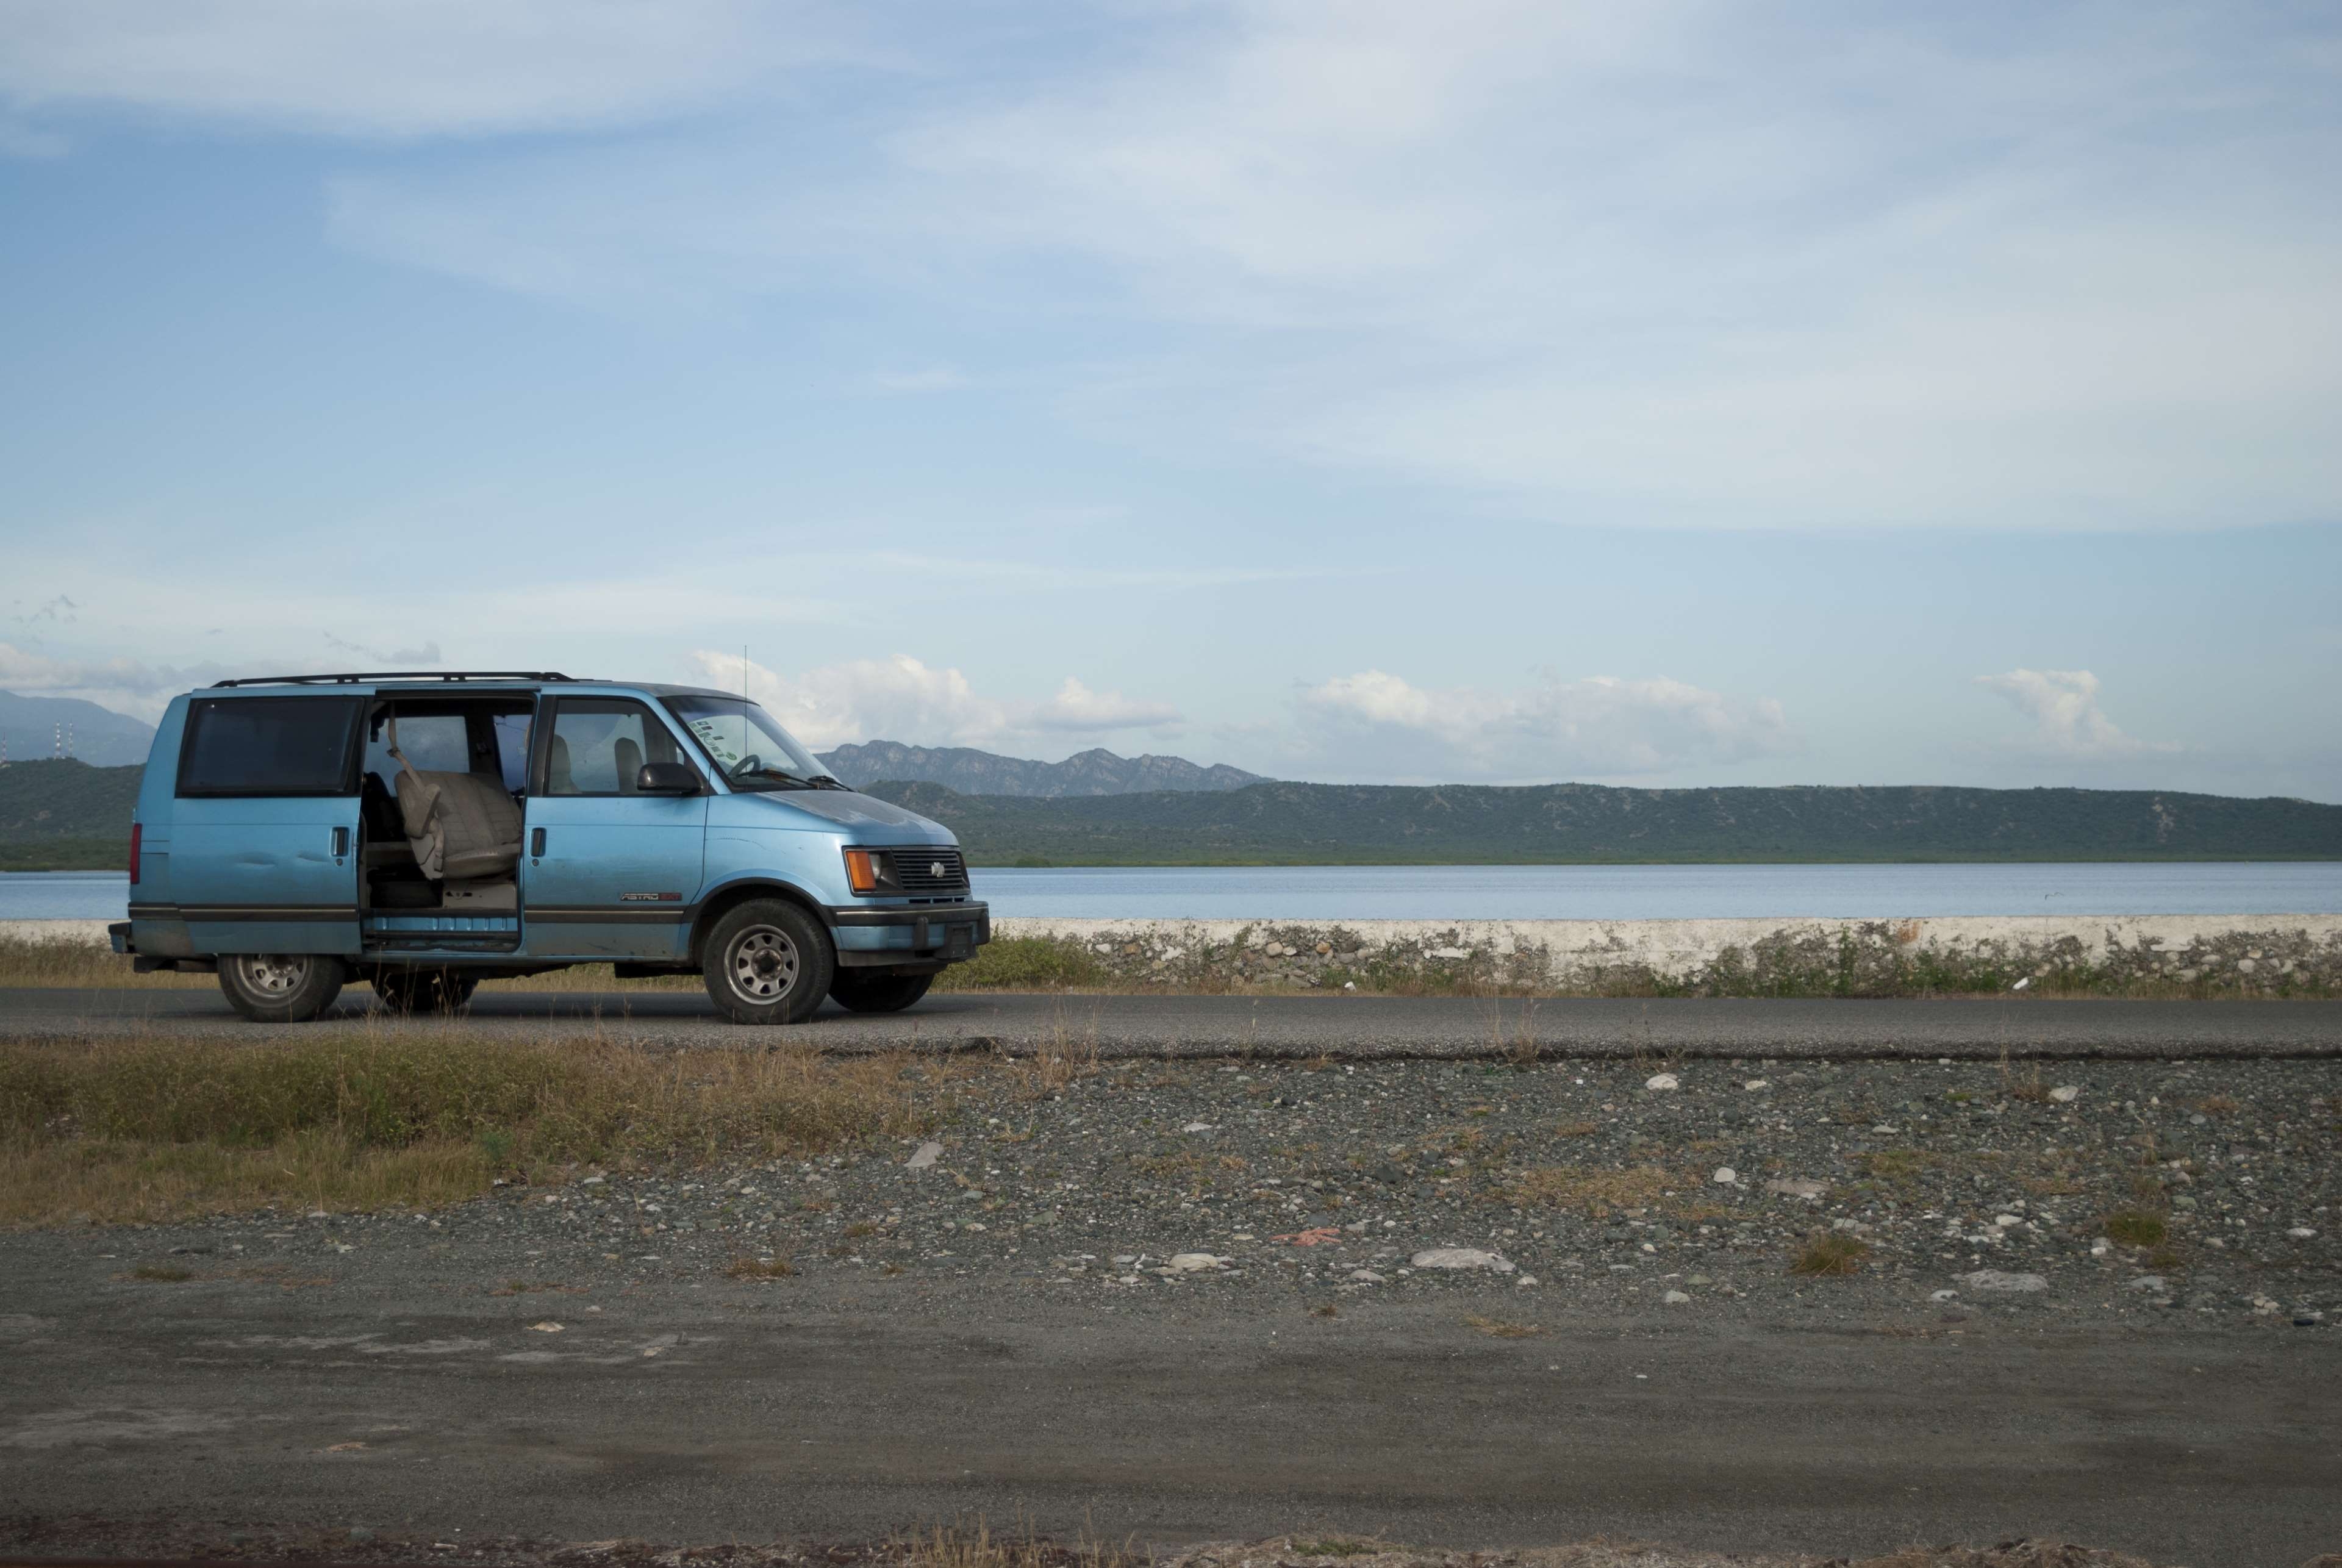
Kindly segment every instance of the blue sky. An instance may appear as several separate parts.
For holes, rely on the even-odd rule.
[[[877,736],[1054,757],[1096,744],[1331,780],[2154,785],[2342,800],[2342,16],[2326,5],[1230,3],[876,5],[309,0],[0,0],[1,687],[87,697],[149,717],[175,689],[223,674],[420,663],[742,681],[816,745]]]

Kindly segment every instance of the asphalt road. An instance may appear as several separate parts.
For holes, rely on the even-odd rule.
[[[125,1237],[90,1233],[9,1240],[10,1283],[0,1308],[0,1493],[8,1508],[593,1539],[625,1535],[680,1542],[872,1537],[960,1518],[1166,1543],[1295,1531],[1368,1532],[1456,1546],[1568,1541],[1603,1533],[1737,1551],[1881,1552],[1911,1543],[2059,1535],[2169,1563],[2294,1565],[2342,1542],[2342,1345],[2328,1333],[2029,1328],[1974,1319],[1957,1334],[1591,1323],[1516,1341],[1486,1338],[1462,1324],[1469,1302],[1362,1303],[1328,1321],[1291,1303],[1206,1315],[1173,1298],[1113,1308],[1030,1294],[970,1315],[912,1282],[661,1283],[497,1300],[422,1272],[405,1283],[125,1282]]]
[[[2342,1003],[1994,1000],[1546,1000],[1539,1002],[1342,996],[1280,997],[988,994],[933,995],[902,1014],[861,1017],[830,1008],[797,1031],[745,1029],[722,1020],[699,992],[641,989],[601,994],[483,990],[461,1026],[487,1036],[563,1038],[588,1030],[651,1045],[743,1045],[798,1037],[836,1052],[894,1048],[1029,1050],[1095,1043],[1102,1055],[1448,1056],[1507,1054],[1530,1036],[1546,1055],[1714,1057],[2045,1057],[2152,1059],[2201,1056],[2342,1057]],[[288,1026],[247,1024],[210,990],[0,990],[0,1039],[83,1037],[157,1030],[194,1036],[281,1041]],[[444,1020],[394,1021],[372,1009],[370,993],[351,991],[335,1016],[410,1029],[446,1028]]]

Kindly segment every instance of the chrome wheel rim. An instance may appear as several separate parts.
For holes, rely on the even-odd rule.
[[[309,960],[305,957],[264,954],[244,957],[236,960],[240,976],[253,992],[271,997],[284,997],[298,988],[308,974]]]
[[[727,968],[733,990],[745,1000],[760,1004],[774,1002],[787,994],[794,986],[799,974],[799,954],[789,935],[776,927],[763,925],[749,928],[734,940],[729,953]]]

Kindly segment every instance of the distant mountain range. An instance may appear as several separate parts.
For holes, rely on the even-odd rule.
[[[951,826],[977,864],[1827,863],[2342,859],[2342,806],[2281,798],[2254,800],[2158,791],[2004,790],[1918,786],[1641,789],[1576,784],[1536,786],[1354,786],[1264,782],[1234,791],[1043,800],[962,795],[932,784],[882,784],[871,792]]]
[[[1261,776],[1226,765],[1201,765],[1178,757],[1149,754],[1127,759],[1105,749],[1091,749],[1055,764],[1009,757],[966,747],[929,748],[881,740],[843,746],[819,755],[841,781],[858,788],[885,780],[938,784],[961,794],[1048,798],[1115,795],[1137,793],[1229,791],[1262,782]]]
[[[72,755],[98,766],[145,764],[155,731],[154,726],[81,699],[26,696],[0,690],[0,740],[10,761],[29,761],[55,755],[62,732],[70,725]]]
[[[1353,864],[1837,863],[2342,860],[2342,805],[2149,791],[1810,786],[1662,790],[1568,784],[1522,787],[1322,785],[1265,781],[1231,790],[1196,789],[1051,797],[964,794],[933,783],[881,782],[870,792],[950,825],[977,864]],[[41,760],[0,768],[0,869],[120,868],[142,768]]]

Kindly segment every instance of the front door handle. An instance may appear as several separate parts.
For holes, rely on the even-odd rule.
[[[533,858],[542,857],[545,850],[546,830],[540,826],[532,830],[530,844],[530,854]]]
[[[349,853],[350,838],[350,829],[345,826],[335,826],[332,833],[332,853],[336,859],[345,858]]]

